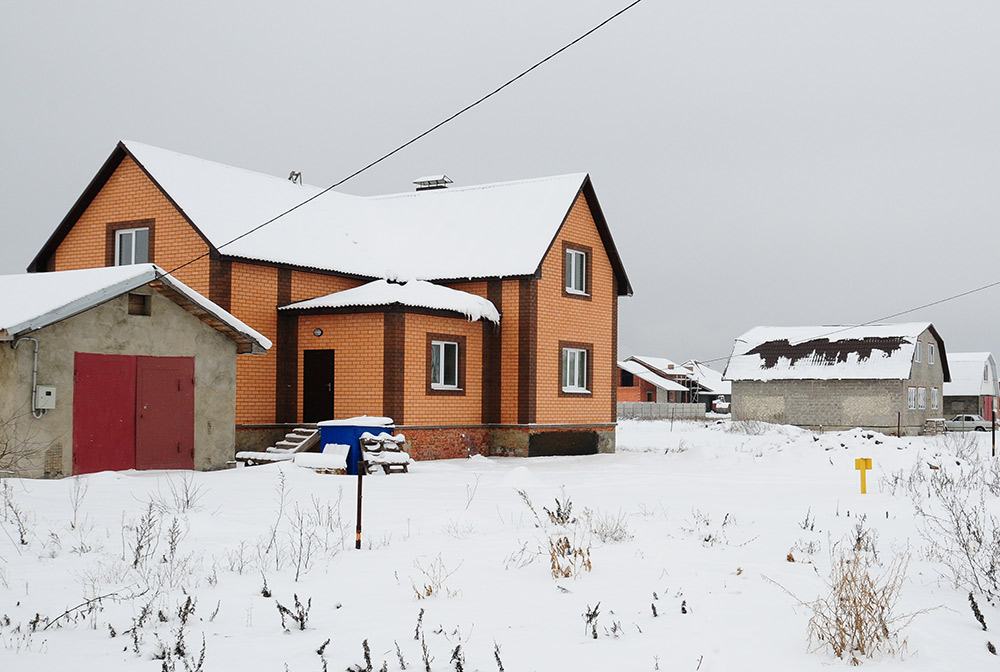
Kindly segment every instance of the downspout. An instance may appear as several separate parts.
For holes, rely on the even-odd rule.
[[[32,375],[32,391],[31,404],[33,417],[37,419],[41,418],[46,412],[46,410],[36,409],[37,381],[38,356],[39,348],[39,343],[37,339],[32,337],[21,337],[11,342],[11,349],[16,350],[20,342],[26,340],[34,342],[33,370]]]

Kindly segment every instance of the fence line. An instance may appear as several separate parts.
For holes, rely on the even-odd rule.
[[[617,407],[618,419],[645,419],[704,420],[706,416],[705,406],[701,403],[668,403],[646,402],[618,402]]]

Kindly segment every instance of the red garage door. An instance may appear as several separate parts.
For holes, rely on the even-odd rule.
[[[137,469],[193,469],[194,439],[194,360],[190,358],[143,357],[138,357],[136,380],[136,416],[135,461]]]
[[[73,415],[73,474],[79,474],[107,470],[169,468],[193,468],[194,395],[193,390],[194,358],[171,358],[75,353],[75,368]]]

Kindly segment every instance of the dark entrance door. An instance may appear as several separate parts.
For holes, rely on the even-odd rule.
[[[192,469],[194,450],[194,359],[182,357],[160,357],[138,356],[136,371],[135,460],[137,469]]]
[[[73,419],[73,474],[84,474],[107,470],[135,469],[135,375],[136,359],[130,356],[75,353],[74,360]]]
[[[335,350],[304,350],[303,355],[303,422],[317,422],[334,418],[334,374]]]

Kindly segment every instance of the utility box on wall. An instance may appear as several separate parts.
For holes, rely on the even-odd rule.
[[[56,408],[56,386],[50,386],[38,385],[36,388],[36,393],[35,408],[41,410],[50,410]]]

